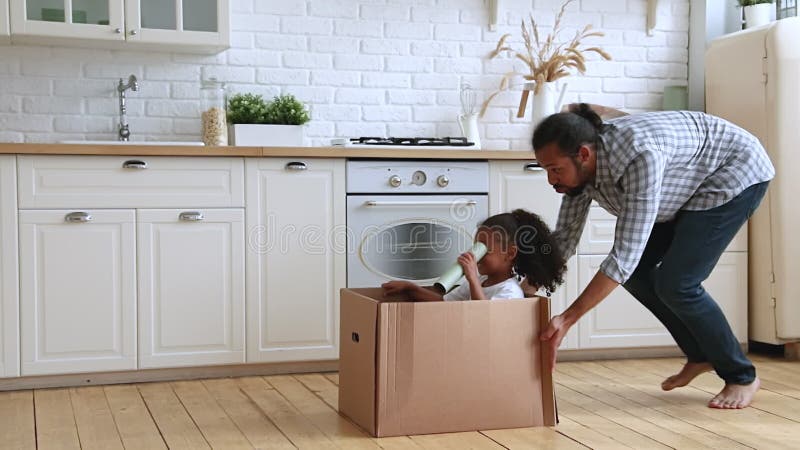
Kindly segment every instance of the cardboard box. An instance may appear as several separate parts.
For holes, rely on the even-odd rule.
[[[340,335],[339,411],[376,437],[556,425],[556,413],[551,371],[545,369],[548,355],[537,337],[549,321],[549,300],[545,298],[452,302],[408,302],[400,298],[384,298],[381,288],[341,289]]]

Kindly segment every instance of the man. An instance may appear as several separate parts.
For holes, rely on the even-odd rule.
[[[743,353],[721,310],[701,284],[710,274],[725,248],[758,206],[775,172],[766,152],[754,136],[727,121],[699,112],[656,112],[615,118],[605,123],[587,104],[579,104],[570,111],[552,115],[537,126],[532,140],[538,163],[547,170],[549,183],[564,196],[555,233],[565,257],[573,256],[593,199],[618,218],[613,248],[587,287],[563,314],[554,317],[541,337],[551,348],[553,366],[558,346],[570,327],[621,284],[664,324],[687,357],[687,362],[681,371],[662,382],[662,389],[667,390],[686,385],[699,374],[713,369],[725,382],[725,388],[708,403],[713,408],[743,408],[749,405],[760,384],[752,364]]]

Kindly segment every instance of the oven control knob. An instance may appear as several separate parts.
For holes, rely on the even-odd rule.
[[[400,186],[401,184],[401,179],[398,175],[394,175],[389,178],[389,185],[396,188]]]
[[[443,188],[448,186],[450,181],[448,177],[444,175],[440,175],[437,179],[437,182],[438,186],[443,187]]]

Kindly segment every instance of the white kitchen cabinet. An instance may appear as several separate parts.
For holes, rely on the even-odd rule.
[[[339,291],[346,284],[345,182],[345,161],[341,159],[311,159],[301,160],[277,158],[247,160],[245,170],[247,209],[246,214],[247,244],[247,362],[274,362],[338,359]]]
[[[10,0],[10,30],[13,37],[20,36],[81,39],[108,41],[121,41],[125,40],[123,17],[123,0]]]
[[[665,346],[676,345],[666,329],[652,314],[621,286],[581,319],[579,327],[579,348],[619,348]],[[747,343],[747,254],[743,252],[727,252],[722,255],[717,265],[703,285],[719,305],[728,320],[739,342]],[[605,259],[605,255],[586,255],[578,257],[579,291],[583,290],[598,270],[601,263]]]
[[[623,287],[619,286],[606,298],[598,305],[587,313],[579,322],[579,345],[581,349],[602,348],[619,348],[664,346],[675,345],[674,341],[658,319],[643,306],[630,294]],[[579,255],[578,263],[579,292],[582,292],[599,269],[601,263],[607,257],[603,255]]]
[[[556,193],[548,182],[546,172],[534,162],[516,161],[491,161],[490,166],[490,180],[489,201],[490,215],[508,212],[518,208],[522,208],[537,214],[542,217],[551,230],[555,228],[561,201],[561,194]],[[577,296],[577,264],[574,258],[568,261],[564,284],[551,295],[551,306],[552,314],[558,314],[564,311]],[[577,330],[573,327],[562,342],[561,349],[572,349],[577,348],[578,340]]]
[[[578,254],[602,254],[607,255],[612,249],[615,237],[616,217],[606,211],[596,203],[593,202],[589,212],[589,216],[580,241],[578,249]],[[725,250],[727,252],[747,252],[747,227],[745,224],[739,231]]]
[[[116,42],[111,48],[123,48],[132,46],[170,50],[208,51],[217,52],[229,47],[230,35],[230,23],[229,0],[10,0],[10,30],[12,41],[22,43],[63,44],[73,42],[83,45],[109,46],[101,43]]]
[[[201,209],[197,210],[137,210],[137,244],[139,340],[139,368],[194,366],[245,362],[244,347],[244,209]]]
[[[205,46],[221,50],[229,46],[230,25],[229,10],[229,0],[125,0],[126,28],[128,42],[159,44],[172,44],[198,46]]]
[[[55,374],[136,369],[136,323],[135,210],[29,210],[19,212],[20,234],[21,375]]]
[[[0,378],[19,376],[19,320],[17,226],[16,185],[16,161],[14,155],[1,155],[0,160]]]
[[[18,159],[19,173],[19,205],[20,209],[119,208],[244,207],[244,163],[242,158],[182,157],[71,156],[49,155],[20,155]]]

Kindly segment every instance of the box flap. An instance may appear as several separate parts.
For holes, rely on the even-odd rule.
[[[344,289],[340,290],[340,324],[339,411],[347,416],[371,433],[375,434],[375,412],[376,326],[378,302],[353,290]]]

